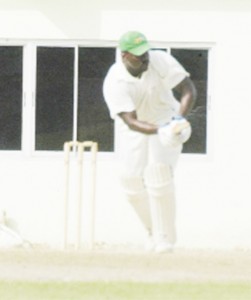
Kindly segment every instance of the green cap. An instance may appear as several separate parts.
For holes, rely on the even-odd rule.
[[[139,56],[143,54],[149,50],[151,48],[150,47],[146,38],[142,33],[135,31],[130,31],[122,35],[122,36],[119,41],[119,47],[121,51],[125,52],[129,52],[133,54],[134,55]]]

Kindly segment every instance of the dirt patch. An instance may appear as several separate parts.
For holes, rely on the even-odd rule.
[[[4,250],[0,251],[0,280],[18,280],[41,281],[113,281],[158,282],[187,281],[194,281],[229,282],[233,281],[244,282],[251,282],[251,251],[237,250],[231,251],[198,250],[176,249],[173,253],[161,254],[147,254],[143,252],[130,249],[112,249],[100,249],[92,252],[84,251],[59,251],[44,249],[38,249],[28,250],[20,249]]]

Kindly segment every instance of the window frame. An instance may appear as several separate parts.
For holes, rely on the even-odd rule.
[[[50,150],[47,151],[35,150],[35,123],[36,101],[35,97],[36,93],[36,53],[37,47],[61,47],[74,48],[75,57],[74,60],[74,110],[73,123],[75,123],[73,131],[73,139],[76,139],[77,134],[76,130],[77,126],[77,106],[78,88],[77,84],[78,80],[78,49],[81,47],[92,47],[101,48],[112,47],[116,48],[116,41],[98,40],[17,40],[8,40],[0,41],[1,46],[23,46],[23,86],[22,109],[22,125],[21,150],[0,150],[1,155],[14,156],[37,157],[62,157],[62,152]],[[161,48],[166,49],[169,53],[171,48],[194,50],[208,50],[207,103],[207,140],[206,153],[196,154],[198,153],[183,153],[182,155],[185,160],[191,156],[206,160],[211,159],[213,153],[212,149],[213,145],[212,129],[213,119],[212,108],[213,73],[215,58],[215,44],[204,42],[164,42],[156,41],[151,43],[152,48]],[[116,130],[114,133],[114,151],[108,152],[100,152],[99,158],[116,158]]]
[[[67,48],[71,47],[75,49],[74,52],[75,56],[74,57],[74,83],[73,100],[74,104],[73,113],[73,140],[76,141],[77,139],[77,129],[78,97],[78,58],[79,48],[86,47],[105,48],[116,47],[116,43],[105,42],[99,41],[81,41],[61,42],[57,41],[57,43],[44,41],[35,44],[35,48],[40,47],[63,47],[61,48],[67,47]],[[32,126],[33,130],[32,141],[32,149],[30,150],[31,156],[36,157],[62,157],[62,151],[47,150],[49,151],[43,150],[35,150],[35,127],[36,99],[34,99],[33,112],[33,118]],[[108,152],[99,152],[99,158],[104,159],[113,159],[115,154],[114,151]],[[34,68],[34,74],[36,74],[36,59],[35,57]],[[36,92],[36,84],[35,82],[34,91],[34,96]],[[62,149],[63,151],[63,144]]]

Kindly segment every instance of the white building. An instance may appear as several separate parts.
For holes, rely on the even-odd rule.
[[[0,209],[17,222],[22,235],[33,243],[46,244],[57,247],[63,244],[64,228],[64,198],[65,184],[63,142],[72,139],[92,139],[98,131],[97,139],[101,148],[98,156],[95,240],[101,243],[141,243],[144,237],[143,230],[130,207],[123,197],[116,174],[118,163],[113,150],[113,123],[107,123],[107,115],[102,119],[106,112],[103,103],[95,102],[94,109],[89,115],[89,101],[97,101],[100,97],[98,74],[104,74],[104,65],[113,60],[116,41],[123,32],[134,28],[144,32],[154,47],[160,47],[169,50],[195,51],[201,57],[205,55],[204,81],[206,134],[203,146],[199,151],[183,153],[176,173],[177,204],[178,247],[245,248],[251,246],[251,198],[249,172],[250,165],[249,120],[251,101],[249,92],[251,60],[251,2],[247,0],[200,1],[194,0],[184,1],[127,1],[125,5],[113,0],[74,0],[70,2],[65,0],[42,1],[26,0],[0,1],[0,125],[0,176],[1,188]],[[70,224],[75,222],[71,213]],[[70,231],[72,241],[75,233]]]

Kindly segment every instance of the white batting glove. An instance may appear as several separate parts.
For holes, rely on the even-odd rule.
[[[169,123],[163,126],[158,129],[158,135],[160,140],[163,145],[168,146],[175,147],[179,146],[184,143],[190,138],[192,131],[190,123],[183,117],[179,116],[177,116]]]

